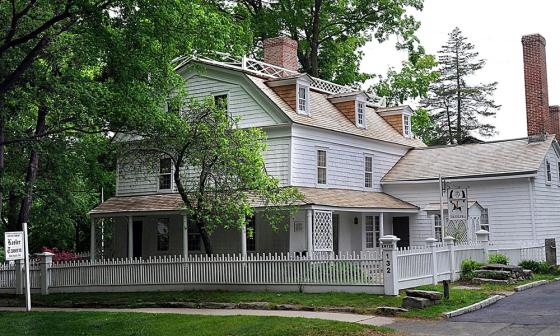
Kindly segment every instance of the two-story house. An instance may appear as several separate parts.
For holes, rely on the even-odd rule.
[[[279,37],[264,41],[264,62],[246,58],[233,62],[218,61],[206,58],[186,59],[176,69],[185,77],[189,98],[215,97],[226,104],[228,112],[240,118],[240,127],[258,127],[266,131],[268,148],[264,154],[267,172],[279,179],[282,185],[297,187],[304,196],[296,214],[286,224],[287,230],[273,231],[255,204],[255,216],[249,224],[254,234],[249,238],[244,231],[217,229],[211,237],[215,253],[335,252],[339,253],[377,250],[380,236],[391,234],[400,238],[399,246],[423,245],[426,238],[435,237],[440,240],[444,231],[440,205],[440,175],[450,184],[468,189],[469,219],[459,240],[472,240],[476,230],[487,229],[493,241],[530,240],[560,236],[560,149],[554,136],[560,127],[558,117],[559,109],[548,105],[544,40],[539,34],[523,37],[527,109],[528,138],[455,146],[427,147],[411,133],[411,110],[408,106],[379,107],[362,91],[332,83],[297,72],[297,44],[289,38]],[[106,246],[105,254],[118,257],[142,257],[162,255],[183,255],[205,252],[199,233],[189,222],[175,188],[170,162],[162,158],[158,170],[140,166],[117,175],[116,195],[91,211],[92,223],[92,246],[97,245],[94,228],[105,218],[111,218],[112,242]]]

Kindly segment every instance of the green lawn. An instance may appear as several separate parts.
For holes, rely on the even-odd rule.
[[[1,312],[0,317],[0,330],[10,331],[10,335],[18,336],[22,335],[53,336],[61,335],[68,336],[75,335],[146,336],[150,335],[215,336],[288,336],[292,335],[305,336],[371,336],[386,335],[392,331],[386,328],[371,327],[358,324],[299,318],[264,317],[246,316],[209,316],[166,314],[86,312]]]

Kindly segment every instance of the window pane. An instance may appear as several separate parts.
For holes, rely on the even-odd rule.
[[[159,182],[159,189],[171,189],[171,174],[167,174],[163,175],[160,175]]]
[[[546,161],[546,177],[548,182],[552,181],[551,180],[551,169],[549,161]]]
[[[368,172],[372,172],[372,157],[368,156],[366,156],[365,159],[365,171]]]
[[[298,111],[302,112],[307,113],[307,91],[306,87],[299,86],[298,93]]]
[[[370,173],[366,172],[365,175],[365,184],[364,184],[366,188],[371,188],[372,186],[372,173]]]
[[[221,109],[227,110],[228,106],[227,105],[227,95],[225,94],[223,95],[218,95],[214,96],[214,102],[215,106]]]
[[[320,184],[326,184],[326,168],[318,168],[318,176],[317,183]]]
[[[158,218],[157,229],[157,250],[160,251],[168,251],[169,249],[169,219],[167,218],[160,218],[159,220]]]
[[[326,184],[327,182],[327,167],[326,169],[327,164],[326,151],[322,150],[318,150],[317,153],[317,183],[320,184]]]
[[[320,167],[326,167],[326,151],[322,150],[318,150],[317,153],[317,165]]]
[[[171,173],[171,159],[167,158],[163,158],[165,159],[160,159],[160,173]]]

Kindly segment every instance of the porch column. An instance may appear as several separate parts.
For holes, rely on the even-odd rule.
[[[185,260],[188,256],[188,218],[186,214],[185,213],[182,217],[182,238],[183,246],[182,255]]]
[[[95,218],[91,216],[90,239],[90,261],[95,261],[96,255],[96,237],[95,222]]]
[[[313,210],[309,209],[307,210],[306,210],[307,238],[307,246],[308,256],[312,257],[313,253]]]
[[[128,258],[133,258],[133,218],[132,216],[128,216],[128,255],[127,253]]]
[[[247,233],[246,224],[243,224],[241,231],[241,250],[242,258],[245,259],[247,258]]]
[[[379,216],[380,216],[380,222],[379,220],[380,226],[380,237],[381,237],[385,236],[384,227],[384,214],[382,211]]]

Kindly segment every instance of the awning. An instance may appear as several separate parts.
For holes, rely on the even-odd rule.
[[[295,204],[301,206],[319,206],[373,211],[374,210],[396,210],[417,211],[418,207],[387,194],[381,192],[318,188],[296,187],[304,197],[303,201]],[[135,196],[128,196],[112,197],[91,211],[90,215],[97,217],[136,215],[165,212],[170,213],[181,213],[184,208],[184,204],[178,193],[168,193],[166,194],[159,194]],[[255,208],[260,208],[264,207],[263,202],[255,198],[250,199],[251,205]]]

